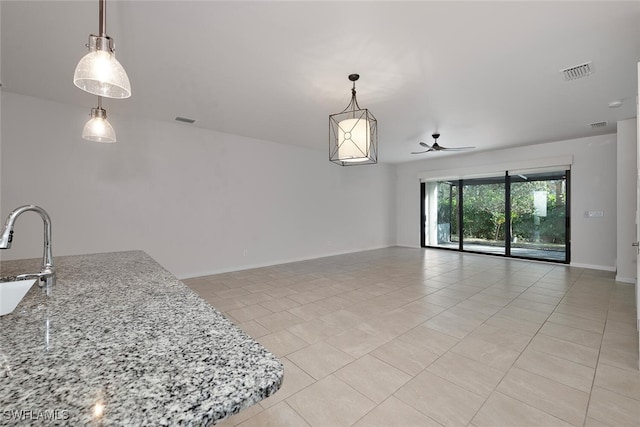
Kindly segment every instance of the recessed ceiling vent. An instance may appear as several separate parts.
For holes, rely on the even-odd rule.
[[[564,69],[560,70],[563,74],[566,81],[574,80],[586,77],[592,74],[593,72],[592,62],[590,60],[589,62],[578,65]]]
[[[197,121],[194,119],[177,116],[174,120],[180,122],[191,124],[195,123]]]
[[[593,129],[603,128],[607,126],[608,122],[606,121],[602,121],[600,122],[594,122],[589,124],[589,126]]]

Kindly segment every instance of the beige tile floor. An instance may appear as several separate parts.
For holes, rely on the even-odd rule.
[[[638,369],[638,334],[635,328],[634,286],[615,282],[613,273],[454,252],[397,247],[183,280],[188,285],[281,359],[286,369],[283,387],[274,395],[218,424],[224,426],[403,426],[519,426],[640,426],[640,373]]]

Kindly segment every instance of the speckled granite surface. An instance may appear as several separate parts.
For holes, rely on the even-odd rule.
[[[241,410],[276,392],[283,380],[283,367],[279,360],[232,323],[143,252],[134,251],[54,258],[58,281],[51,297],[46,297],[35,284],[13,313],[0,317],[0,425],[22,423],[32,424],[105,425],[209,425]],[[2,261],[0,276],[39,271],[39,260]]]

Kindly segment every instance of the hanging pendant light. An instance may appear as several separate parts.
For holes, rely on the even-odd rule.
[[[377,121],[368,109],[360,109],[356,97],[355,83],[359,78],[359,74],[352,74],[347,77],[353,82],[351,101],[343,111],[329,116],[330,128],[330,161],[343,166],[363,164],[377,164]]]
[[[127,98],[131,96],[131,87],[127,73],[115,57],[115,43],[106,33],[106,0],[99,0],[99,35],[90,34],[88,46],[89,52],[81,59],[76,67],[73,80],[75,85],[85,91],[99,96],[111,98]]]
[[[91,118],[85,125],[82,132],[82,138],[86,140],[105,143],[112,143],[116,142],[116,137],[114,129],[108,121],[106,111],[102,107],[102,97],[98,96],[98,104],[97,108],[91,108]]]

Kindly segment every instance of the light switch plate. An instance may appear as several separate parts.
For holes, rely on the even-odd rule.
[[[604,216],[604,212],[602,211],[585,211],[584,213],[584,217],[587,218],[593,218],[602,217]]]

